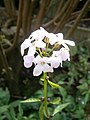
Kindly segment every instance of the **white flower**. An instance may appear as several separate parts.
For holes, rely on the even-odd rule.
[[[36,50],[36,46],[31,44],[29,47],[27,55],[33,56],[35,54]]]
[[[31,67],[34,59],[34,56],[25,55],[23,58],[24,60],[24,66],[27,68]]]
[[[34,62],[35,66],[35,69],[34,67],[33,74],[34,76],[38,76],[43,72],[53,72],[53,68],[58,68],[60,65],[62,68],[62,62],[67,60],[70,61],[70,56],[69,49],[68,45],[75,46],[75,43],[72,41],[68,40],[64,40],[63,38],[63,34],[61,33],[56,34],[47,32],[44,28],[40,27],[41,28],[31,33],[31,35],[26,39],[25,40],[21,45],[21,54],[23,57],[24,62],[24,66],[27,68],[31,67]],[[61,49],[60,50],[54,51],[53,51],[55,47],[55,50],[56,50],[55,45],[58,45],[56,44],[61,45]],[[25,53],[25,49],[28,49],[27,54]],[[52,45],[51,48],[50,47],[49,49],[50,45]],[[35,54],[36,53],[38,54]],[[48,56],[50,57],[47,57]]]
[[[36,51],[36,47],[41,48],[45,48],[46,44],[42,41],[41,40],[39,41],[40,40],[30,41],[29,37],[28,39],[24,39],[26,40],[21,44],[21,53],[22,57],[24,54],[24,50],[28,48],[29,48],[28,53],[30,55],[34,55]]]
[[[21,45],[21,53],[22,57],[24,54],[24,50],[30,46],[31,44],[29,39],[25,39],[25,40]]]
[[[30,55],[34,55],[36,51],[36,48],[45,48],[46,44],[44,42],[40,41],[36,40],[38,41],[35,41],[32,43],[31,44],[29,47],[28,54]]]
[[[75,42],[74,41],[66,40],[63,39],[63,34],[62,33],[58,33],[57,35],[56,33],[57,39],[57,43],[58,41],[59,45],[63,45],[66,49],[70,49],[69,48],[67,45],[67,44],[71,46],[75,46]]]
[[[62,61],[66,61],[66,60],[70,61],[70,57],[69,50],[63,47],[61,49],[57,51],[53,51],[52,58],[53,56],[53,61],[52,59],[53,63],[52,67],[53,66],[55,69],[54,64],[58,65],[56,67],[56,68],[60,66],[59,65],[60,63],[62,68]],[[51,63],[52,63],[52,62],[51,62]]]
[[[31,33],[31,36],[30,34],[29,39],[31,39],[31,41],[36,40],[43,40],[45,37],[49,39],[49,43],[52,45],[56,43],[57,41],[56,35],[52,33],[47,32],[43,27],[39,27],[41,28]]]
[[[52,46],[56,41],[57,43],[56,36],[56,35],[52,33],[47,32],[43,27],[39,27],[41,28],[33,32],[32,33],[29,37],[31,40],[31,41],[35,40],[39,40],[40,41],[44,39],[45,37],[49,39],[49,42]]]
[[[49,42],[52,46],[53,45],[57,42],[57,38],[55,34],[51,33],[50,33],[46,36],[49,40]]]
[[[53,66],[55,68],[59,67],[60,64],[62,68],[62,59],[60,55],[60,51],[53,51],[52,57],[51,66]]]
[[[36,40],[42,41],[45,37],[46,35],[47,37],[48,33],[44,28],[40,27],[41,28],[31,33],[31,36],[30,34],[29,38],[31,41]]]
[[[35,76],[39,76],[42,72],[53,72],[53,68],[48,64],[49,62],[49,58],[47,57],[43,57],[42,59],[39,55],[37,56],[36,56],[35,60],[34,58],[35,67],[33,71],[33,75]]]
[[[61,56],[54,56],[53,54],[50,60],[51,65],[53,68],[57,68],[61,65],[62,68],[62,61]]]
[[[63,47],[60,49],[60,54],[62,61],[66,61],[66,60],[70,61],[70,55],[69,50]]]

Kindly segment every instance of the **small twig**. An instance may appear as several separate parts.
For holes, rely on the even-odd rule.
[[[60,19],[65,12],[71,1],[72,0],[68,0],[65,4],[61,11],[59,11],[60,13],[55,16],[52,20],[42,26],[46,27],[49,27],[50,26]],[[60,4],[61,4],[61,3],[60,2]]]
[[[65,0],[61,0],[59,4],[58,8],[56,12],[56,15],[60,14],[61,9],[62,10],[64,3],[65,5]]]
[[[5,69],[8,80],[14,79],[13,78],[13,76],[11,72],[10,67],[8,64],[7,58],[6,57],[5,52],[2,47],[0,43],[0,57],[2,61],[3,65]]]
[[[76,18],[80,12],[80,9],[79,11],[73,12],[68,20],[69,22],[76,19]]]
[[[18,19],[17,20],[17,26],[16,24],[17,27],[15,36],[14,41],[12,46],[5,51],[8,52],[15,48],[18,42],[20,29],[22,24],[22,18],[23,4],[23,0],[20,0],[19,7]]]
[[[24,35],[22,36],[26,37],[27,35],[28,30],[27,32],[28,28],[27,30],[28,27],[28,21],[29,23],[28,19],[30,14],[30,18],[31,17],[30,13],[31,15],[31,8],[30,10],[31,4],[31,0],[25,0],[24,2],[23,15],[22,21],[23,19],[22,23],[23,33]]]
[[[28,12],[29,12],[28,16],[27,27],[27,36],[29,32],[30,33],[31,28],[32,18],[33,17],[32,13],[34,9],[34,1],[31,1],[30,3],[30,7]]]
[[[19,99],[24,100],[28,98],[25,96],[24,97],[15,95],[11,95],[11,97],[15,99]]]
[[[90,21],[90,18],[85,18],[81,19],[81,23],[82,22]],[[76,20],[75,19],[70,21],[69,20],[68,25],[75,23]]]
[[[36,26],[36,30],[39,26],[40,27],[41,24],[46,12],[47,6],[48,4],[49,6],[50,1],[48,0],[48,3],[47,0],[42,0],[41,2],[39,14],[38,13],[37,20],[35,28]]]
[[[15,47],[17,44],[19,38],[19,34],[22,23],[22,17],[23,5],[23,0],[20,0],[19,7],[19,11],[18,16],[17,23],[16,27],[17,26],[15,37],[15,39],[13,43],[13,47]]]
[[[12,0],[4,0],[4,3],[6,11],[10,18],[11,17],[12,18],[16,16],[16,12],[14,4],[14,1]]]
[[[80,21],[82,17],[85,13],[86,12],[87,12],[90,4],[90,0],[87,0],[81,11],[76,20],[74,24],[70,30],[68,32],[65,37],[65,39],[66,39],[72,36],[76,28]]]
[[[73,11],[76,7],[79,1],[80,0],[74,0],[70,1],[70,3],[66,11],[61,18],[54,31],[55,32],[57,32],[61,31],[68,19]]]

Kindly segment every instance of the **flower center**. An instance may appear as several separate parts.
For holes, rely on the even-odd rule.
[[[41,65],[44,65],[46,63],[43,61],[42,60]]]

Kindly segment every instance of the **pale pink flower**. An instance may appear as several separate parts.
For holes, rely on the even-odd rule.
[[[60,50],[58,51],[53,51],[52,58],[51,65],[55,68],[59,67],[59,64],[62,68],[62,59],[60,55]],[[54,66],[54,64],[55,64],[55,65]]]
[[[57,68],[61,65],[62,68],[62,61],[61,56],[54,56],[53,54],[50,60],[51,65],[53,68]]]
[[[23,58],[24,60],[24,66],[27,68],[31,67],[33,63],[34,57],[34,56],[25,55]]]
[[[52,57],[53,57],[53,59],[56,59],[54,60],[56,62],[57,61],[57,67],[56,68],[59,66],[59,63],[60,63],[61,67],[62,67],[62,61],[66,61],[67,60],[70,61],[70,53],[69,53],[69,50],[63,47],[60,50],[57,51],[53,51]],[[58,62],[59,61],[59,62]]]
[[[60,49],[60,54],[62,61],[66,61],[66,60],[70,61],[70,55],[69,50],[63,47]]]
[[[66,49],[70,49],[69,48],[67,45],[67,44],[71,46],[75,46],[75,42],[74,41],[66,40],[63,39],[63,34],[62,33],[58,33],[57,35],[56,33],[57,39],[57,41],[59,45],[63,45]]]
[[[53,72],[53,68],[58,68],[60,65],[62,68],[62,62],[67,60],[70,61],[70,56],[69,49],[68,45],[73,46],[75,46],[75,43],[72,41],[68,40],[64,40],[63,38],[63,34],[61,33],[56,34],[47,32],[44,28],[40,27],[41,28],[31,33],[31,35],[27,38],[29,39],[25,39],[25,40],[21,45],[21,55],[25,57],[23,57],[24,62],[24,66],[27,68],[31,67],[34,62],[35,67],[33,71],[33,75],[35,76],[39,76],[42,72]],[[53,51],[54,46],[53,48],[48,48],[50,47],[48,44],[47,46],[48,41],[50,45],[56,45],[54,44],[58,43],[57,44],[61,45],[61,49],[56,51]],[[27,54],[25,55],[24,56],[25,50],[26,49],[28,48]],[[52,50],[51,52],[48,52],[48,49],[51,49]],[[47,38],[46,41],[43,39]],[[45,51],[45,55],[44,53]],[[47,52],[49,53],[46,53]],[[35,54],[36,53],[38,54]]]
[[[53,72],[53,68],[49,65],[49,58],[47,57],[40,57],[39,55],[37,56],[36,57],[34,60],[35,67],[33,71],[33,75],[35,76],[39,76],[42,72]]]

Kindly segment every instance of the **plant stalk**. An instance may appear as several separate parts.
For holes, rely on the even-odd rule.
[[[45,112],[48,118],[49,115],[48,114],[47,101],[47,78],[46,80],[47,75],[48,74],[44,73],[44,100]]]

